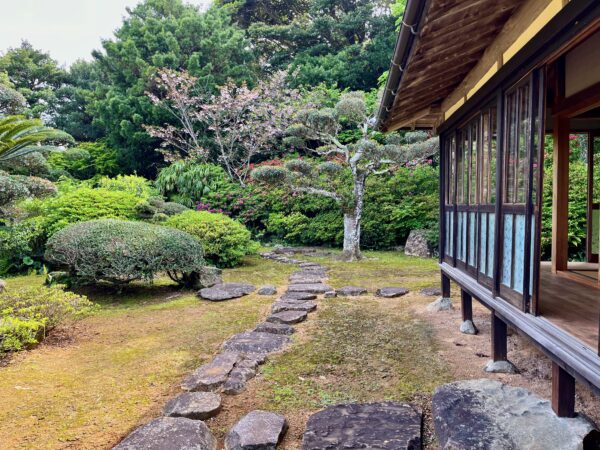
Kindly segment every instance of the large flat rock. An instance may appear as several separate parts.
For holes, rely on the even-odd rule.
[[[213,301],[223,301],[238,298],[252,293],[256,288],[255,286],[245,283],[224,283],[222,284],[218,284],[208,288],[201,289],[197,294],[203,299]]]
[[[299,323],[304,321],[307,317],[307,312],[303,311],[283,311],[276,313],[272,314],[266,319],[268,322],[286,324],[290,325]]]
[[[408,289],[400,287],[385,287],[377,289],[376,294],[377,297],[390,298],[394,298],[403,296],[409,293]]]
[[[312,293],[300,292],[287,292],[279,298],[279,300],[288,302],[291,301],[306,301],[313,300],[317,299],[317,294]]]
[[[331,286],[321,283],[316,283],[312,284],[292,284],[288,286],[288,292],[298,292],[305,293],[322,294],[332,290]]]
[[[295,330],[292,326],[285,324],[274,323],[268,322],[263,322],[256,327],[253,331],[259,332],[276,334],[285,335],[289,335],[294,334]]]
[[[295,301],[291,302],[277,301],[272,306],[272,313],[278,313],[284,311],[301,311],[310,312],[314,311],[317,307],[316,303],[311,301],[301,302]]]
[[[215,450],[217,447],[217,442],[206,425],[201,421],[182,418],[163,417],[152,421],[147,424],[136,429],[120,443],[113,448],[116,450]]]
[[[262,332],[250,331],[237,334],[232,337],[223,344],[223,349],[225,350],[237,352],[245,354],[266,354],[278,351],[282,349],[290,342],[290,338],[288,336]]]
[[[284,417],[274,413],[256,410],[251,412],[238,421],[227,434],[225,440],[225,450],[274,450],[287,430],[287,424]]]
[[[217,355],[211,362],[200,367],[184,380],[182,384],[182,389],[189,391],[213,391],[218,389],[227,379],[229,374],[234,367],[241,359],[241,355],[238,352],[226,351]]]
[[[359,296],[366,295],[368,291],[367,290],[366,288],[354,286],[346,286],[335,290],[337,294],[337,295],[345,297],[350,296]]]
[[[493,380],[482,379],[455,382],[438,387],[433,396],[433,415],[436,434],[441,449],[463,450],[472,449],[516,449],[520,450],[549,449],[584,449],[583,443],[586,438],[593,439],[597,433],[591,423],[582,417],[570,418],[559,418],[554,414],[549,401],[542,399],[524,388],[512,387]]]
[[[221,407],[221,398],[219,394],[208,392],[186,392],[181,394],[167,403],[164,409],[165,416],[172,417],[183,417],[196,420],[206,420],[217,415]]]
[[[333,406],[312,415],[308,421],[302,444],[302,450],[366,449],[374,449],[397,450],[404,449],[421,450],[421,429],[422,415],[416,408],[409,404],[404,404],[396,402],[381,402],[366,404],[345,404]]]

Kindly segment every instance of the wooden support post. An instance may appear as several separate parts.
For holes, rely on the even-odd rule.
[[[553,361],[552,366],[552,407],[557,416],[562,417],[574,417],[575,413],[575,379],[557,364]]]
[[[492,347],[492,358],[494,362],[503,361],[507,361],[507,324],[492,311],[491,315]]]
[[[553,116],[553,137],[554,141],[553,158],[553,195],[552,218],[552,272],[554,273],[567,270],[568,256],[568,215],[569,193],[569,118],[561,116]]]
[[[467,321],[473,321],[472,306],[472,297],[469,293],[464,290],[461,290],[461,306],[462,318],[463,322]]]
[[[450,278],[447,276],[442,272],[441,275],[441,283],[442,297],[445,298],[450,298],[451,294],[450,285]]]

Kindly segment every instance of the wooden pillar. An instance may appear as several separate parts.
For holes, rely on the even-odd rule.
[[[463,322],[467,321],[467,320],[472,322],[473,318],[472,311],[472,296],[467,292],[461,289],[461,306],[462,318]]]
[[[441,273],[441,283],[442,297],[445,298],[450,298],[451,294],[450,283],[450,278],[447,276],[442,272]]]
[[[574,417],[575,413],[575,379],[557,364],[553,361],[552,366],[552,407],[557,416],[562,417]]]
[[[568,117],[553,116],[553,137],[554,141],[553,158],[553,198],[552,221],[552,272],[562,271],[567,270],[568,254],[568,215],[569,193],[569,136],[570,130]]]
[[[494,362],[501,361],[507,361],[507,324],[502,320],[492,311],[491,316],[491,324],[492,346],[492,358]]]

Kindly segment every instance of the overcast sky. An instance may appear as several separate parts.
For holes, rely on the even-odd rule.
[[[141,0],[12,0],[0,0],[0,3],[9,3],[0,16],[0,52],[4,52],[9,47],[19,46],[23,39],[28,40],[34,47],[50,52],[51,56],[61,64],[69,65],[78,58],[90,59],[91,50],[101,47],[101,38],[109,38],[121,22],[122,18],[126,13],[125,8],[140,3]],[[190,3],[205,6],[211,0],[186,0]]]

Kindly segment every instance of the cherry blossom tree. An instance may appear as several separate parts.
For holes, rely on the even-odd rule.
[[[161,94],[147,93],[153,104],[161,105],[176,118],[177,125],[147,126],[146,130],[153,136],[161,139],[166,159],[170,161],[189,158],[212,160],[224,167],[231,178],[244,186],[249,174],[248,168],[258,155],[269,153],[276,146],[293,119],[294,108],[300,97],[298,92],[287,88],[285,84],[286,72],[278,72],[269,79],[261,81],[252,89],[245,84],[239,86],[231,81],[220,87],[217,95],[203,95],[197,91],[197,80],[185,72],[176,72],[169,70],[161,70],[156,79],[157,89]],[[214,144],[214,152],[207,148],[205,136]]]
[[[287,185],[292,191],[319,195],[333,199],[339,204],[344,216],[343,259],[350,261],[362,258],[360,247],[361,223],[367,178],[372,175],[382,175],[390,173],[400,166],[421,164],[438,152],[438,139],[421,132],[408,133],[403,136],[396,133],[385,136],[376,133],[371,127],[364,96],[362,92],[351,92],[342,95],[335,107],[321,109],[307,108],[297,113],[296,120],[288,129],[285,141],[291,148],[311,151],[322,160],[317,164],[300,158],[288,161],[284,167],[261,167],[252,171],[252,177],[260,182],[275,185]],[[351,129],[358,130],[360,137],[353,143],[344,143],[340,132]],[[315,149],[314,142],[319,144]]]

